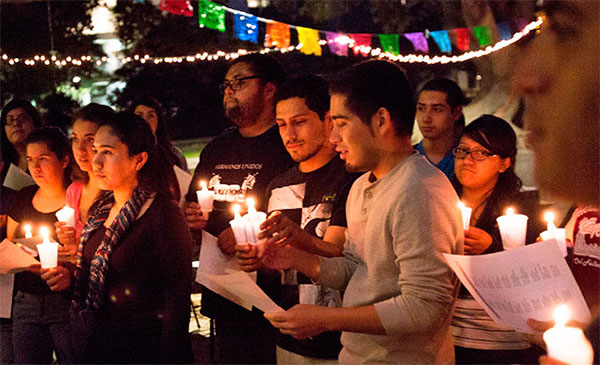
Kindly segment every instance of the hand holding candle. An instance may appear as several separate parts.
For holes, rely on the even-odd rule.
[[[202,213],[202,217],[207,220],[210,214],[213,210],[213,205],[215,194],[214,192],[207,189],[206,181],[201,181],[201,190],[196,190],[198,202],[200,205]]]
[[[266,239],[259,240],[257,236],[260,231],[260,226],[266,219],[266,213],[256,211],[255,207],[255,203],[252,198],[248,198],[246,202],[248,206],[248,213],[242,217],[240,214],[241,207],[237,204],[233,204],[234,215],[234,219],[229,221],[235,236],[237,244],[241,245],[248,243],[255,245],[262,243]]]
[[[464,203],[459,201],[458,205],[461,211],[462,218],[463,222],[463,227],[465,231],[469,229],[470,224],[470,220],[472,212],[472,208],[467,207]]]
[[[506,250],[517,248],[525,245],[528,217],[521,214],[514,214],[514,209],[511,207],[506,210],[506,215],[497,218],[502,240],[503,248]]]
[[[569,318],[569,313],[566,305],[561,305],[555,309],[555,326],[543,333],[543,338],[546,345],[549,357],[562,361],[569,364],[585,365],[592,364],[593,360],[593,350],[591,345],[580,328],[565,326]]]
[[[59,222],[64,222],[66,226],[73,227],[75,227],[75,210],[67,206],[65,206],[65,207],[55,213],[56,216]]]
[[[546,240],[555,239],[562,254],[564,258],[567,256],[566,237],[566,232],[564,228],[557,228],[554,224],[554,214],[549,211],[545,213],[544,218],[547,223],[547,230],[540,233],[540,237],[545,241]]]
[[[40,235],[42,236],[43,240],[42,244],[36,244],[42,268],[52,268],[57,266],[58,242],[50,242],[49,237],[49,231],[47,227],[41,227],[40,230]]]

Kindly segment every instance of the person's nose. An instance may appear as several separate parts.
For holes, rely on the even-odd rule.
[[[341,141],[341,137],[339,133],[338,126],[337,128],[334,124],[331,129],[331,131],[329,139],[331,143],[336,145],[340,143]]]

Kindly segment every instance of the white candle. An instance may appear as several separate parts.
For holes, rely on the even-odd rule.
[[[514,208],[508,208],[505,215],[498,217],[497,219],[504,249],[508,250],[520,247],[525,245],[528,216],[520,214],[514,214]]]
[[[65,206],[65,207],[55,213],[56,216],[59,222],[64,222],[66,226],[75,227],[75,210],[67,206]]]
[[[543,334],[543,338],[546,345],[549,357],[570,364],[585,365],[592,364],[593,360],[593,350],[591,345],[580,328],[566,326],[569,316],[567,305],[562,305],[557,307],[554,314],[555,320],[555,325]]]
[[[25,232],[25,238],[27,239],[32,238],[32,228],[30,224],[25,224],[23,227],[23,228]]]
[[[52,268],[57,266],[57,258],[58,242],[50,242],[49,237],[49,233],[48,228],[44,227],[40,227],[40,234],[43,239],[43,244],[36,244],[42,268]]]
[[[237,243],[241,245],[247,243],[248,241],[246,237],[246,231],[245,227],[246,223],[244,219],[240,216],[240,212],[241,208],[238,204],[234,204],[232,208],[234,213],[234,219],[229,222],[234,234]]]
[[[201,206],[202,216],[206,219],[208,219],[209,213],[213,211],[213,205],[215,194],[214,192],[207,189],[206,181],[201,181],[201,190],[196,190],[198,202]]]
[[[464,230],[468,230],[470,225],[470,220],[472,212],[472,208],[467,207],[464,203],[459,201],[458,205],[461,211],[462,218],[463,222],[463,226]]]
[[[256,211],[254,199],[250,198],[245,200],[248,207],[248,213],[245,217],[247,222],[247,237],[252,245],[257,245],[265,241],[267,239],[259,240],[257,236],[260,232],[260,225],[265,221],[267,216],[266,213]]]
[[[540,237],[545,241],[546,240],[555,239],[563,257],[567,257],[566,236],[566,230],[563,228],[557,228],[554,224],[554,214],[551,212],[545,212],[544,218],[547,223],[547,230],[540,233]]]

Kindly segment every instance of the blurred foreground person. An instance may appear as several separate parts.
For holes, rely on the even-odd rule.
[[[600,275],[600,246],[597,241],[600,236],[598,207],[600,202],[600,46],[596,32],[600,27],[600,5],[599,1],[574,0],[570,1],[544,1],[544,9],[547,16],[540,33],[526,47],[525,53],[516,67],[515,83],[526,102],[525,126],[529,132],[528,140],[535,153],[535,176],[539,185],[556,196],[585,205],[590,207],[576,226],[574,256],[582,261],[574,263],[573,273],[587,299],[592,298],[598,304]],[[595,351],[594,363],[599,363],[599,316],[598,305],[590,307],[594,321],[585,330]],[[552,324],[532,321],[531,325],[540,332]]]

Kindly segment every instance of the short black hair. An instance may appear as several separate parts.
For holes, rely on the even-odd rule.
[[[281,101],[296,97],[303,98],[308,108],[319,115],[319,116],[322,121],[329,110],[329,102],[328,83],[326,79],[320,76],[311,74],[305,74],[290,79],[283,83],[277,90],[275,97],[275,104]]]
[[[285,70],[281,63],[271,56],[259,53],[253,53],[241,56],[232,61],[229,67],[230,69],[234,64],[243,63],[249,65],[253,72],[264,82],[271,82],[278,86],[285,80]]]
[[[444,92],[447,96],[447,102],[453,110],[458,106],[463,106],[468,104],[469,100],[465,96],[463,92],[457,83],[450,79],[446,78],[437,78],[427,81],[419,92],[419,96],[422,91],[435,91]]]
[[[364,124],[369,125],[371,118],[379,108],[384,108],[389,112],[398,136],[412,136],[415,114],[413,90],[403,70],[395,64],[388,61],[378,60],[371,60],[354,65],[341,73],[337,78],[332,81],[329,88],[330,94],[340,94],[346,96],[346,104],[349,109],[360,118]]]

